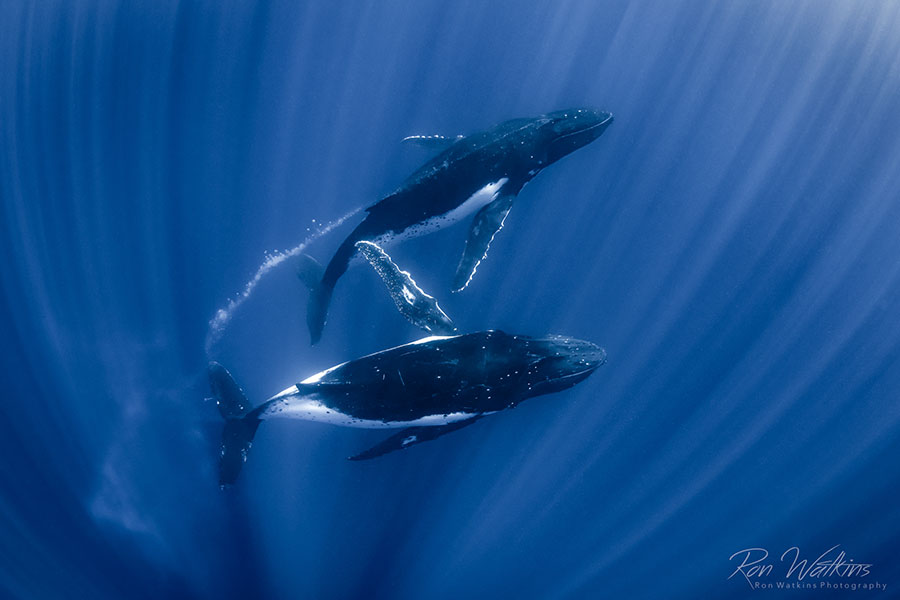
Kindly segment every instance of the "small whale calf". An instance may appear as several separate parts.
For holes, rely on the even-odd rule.
[[[412,174],[397,190],[367,209],[367,216],[341,244],[310,292],[307,319],[312,345],[319,341],[326,321],[329,304],[336,284],[359,249],[356,243],[364,241],[380,244],[393,240],[422,235],[441,229],[475,213],[463,253],[454,275],[453,290],[460,291],[468,285],[497,232],[501,229],[517,195],[528,182],[549,165],[598,138],[613,121],[611,113],[583,108],[559,111],[533,118],[514,119],[470,136],[412,136],[405,141],[442,151]]]
[[[560,336],[534,338],[490,330],[461,335],[428,337],[340,364],[314,375],[276,394],[255,408],[251,408],[244,394],[228,371],[218,363],[209,363],[208,374],[212,393],[224,421],[220,458],[220,485],[229,485],[236,481],[261,421],[274,418],[288,418],[322,422],[348,427],[402,430],[366,451],[354,456],[350,460],[369,459],[426,442],[469,425],[484,417],[515,406],[529,398],[562,391],[584,380],[607,360],[605,351],[591,342]]]

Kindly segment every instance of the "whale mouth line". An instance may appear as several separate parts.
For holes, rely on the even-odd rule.
[[[567,133],[556,138],[554,141],[557,141],[565,139],[571,136],[581,134],[592,130],[605,125],[613,119],[613,115],[610,113],[606,113],[607,117],[601,121],[585,127]]]
[[[560,377],[556,378],[556,381],[565,381],[569,379],[585,375],[586,374],[590,374],[597,369],[600,365],[598,365],[576,372],[570,373]]]

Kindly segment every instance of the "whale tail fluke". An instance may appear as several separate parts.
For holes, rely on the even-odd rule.
[[[320,285],[315,289],[310,291],[307,315],[307,323],[310,335],[310,341],[311,345],[315,345],[320,341],[325,324],[327,316],[328,307],[332,296],[333,288],[325,285]]]
[[[219,467],[219,484],[223,487],[234,484],[246,459],[260,421],[252,412],[248,414],[249,405],[244,394],[231,375],[223,366],[216,362],[210,362],[208,369],[210,387],[220,413],[225,421],[222,433]]]
[[[311,291],[318,288],[326,269],[314,258],[307,254],[302,254],[299,259],[297,270],[297,275],[301,282]]]
[[[329,306],[337,281],[347,270],[357,250],[355,244],[359,240],[366,238],[366,234],[371,229],[368,218],[361,223],[354,230],[340,245],[326,267],[324,267],[309,255],[301,255],[297,273],[302,282],[309,288],[309,301],[307,311],[307,322],[312,345],[317,344],[321,337],[326,321]]]
[[[297,273],[298,277],[309,290],[309,298],[307,310],[307,323],[310,334],[311,344],[315,345],[320,340],[324,327],[333,290],[333,285],[328,285],[324,280],[325,268],[312,257],[305,254],[300,257]]]

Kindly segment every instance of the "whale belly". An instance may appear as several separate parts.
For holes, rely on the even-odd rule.
[[[394,421],[371,419],[362,419],[346,414],[327,405],[315,394],[301,394],[296,386],[292,386],[267,401],[256,416],[260,419],[286,418],[320,422],[345,427],[376,429],[440,426],[471,418],[474,414],[461,412],[429,415],[412,420],[403,421],[399,420]]]
[[[479,210],[497,198],[501,189],[507,182],[509,178],[502,178],[496,181],[491,182],[476,191],[463,202],[448,212],[442,213],[410,226],[399,232],[389,232],[381,235],[372,241],[379,244],[389,244],[400,241],[429,234],[454,224]]]

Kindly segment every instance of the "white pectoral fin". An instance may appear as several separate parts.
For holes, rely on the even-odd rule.
[[[470,418],[439,426],[432,426],[410,427],[402,430],[398,433],[384,440],[375,446],[348,459],[356,461],[372,459],[394,451],[406,449],[411,446],[432,440],[477,422],[482,417],[481,413]]]
[[[403,138],[401,142],[407,145],[414,145],[428,150],[441,151],[447,148],[457,141],[465,137],[461,135],[455,136],[431,135],[414,135]]]
[[[438,305],[437,301],[418,286],[408,271],[401,270],[381,247],[370,241],[361,241],[356,243],[356,248],[369,262],[376,272],[382,279],[399,312],[413,324],[429,332],[436,333],[451,333],[455,331],[455,327],[450,319]]]
[[[474,219],[469,233],[463,253],[455,274],[453,284],[453,291],[458,292],[466,288],[472,279],[479,264],[486,256],[490,245],[496,234],[502,227],[516,197],[516,194],[505,194],[501,191],[499,195],[491,202],[479,210]]]

